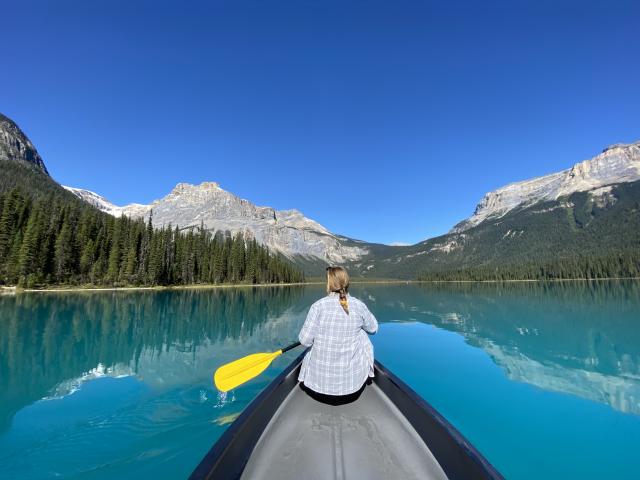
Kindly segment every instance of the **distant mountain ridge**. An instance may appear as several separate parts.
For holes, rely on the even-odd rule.
[[[315,259],[330,263],[343,263],[356,260],[369,253],[366,242],[359,245],[346,243],[351,240],[333,234],[320,224],[306,217],[298,210],[278,210],[268,207],[260,207],[223,189],[215,182],[204,182],[199,185],[180,183],[166,196],[147,205],[139,204],[132,204],[125,206],[117,206],[95,193],[87,190],[68,187],[64,187],[85,201],[105,212],[115,216],[125,215],[134,218],[148,218],[152,211],[154,226],[172,225],[184,229],[203,227],[208,230],[243,234],[247,238],[254,238],[260,243],[291,258],[300,256],[311,260]]]
[[[575,271],[581,277],[619,276],[618,271],[631,272],[623,274],[630,276],[640,275],[640,181],[621,183],[570,194],[559,198],[513,209],[498,218],[490,218],[463,231],[450,233],[407,247],[396,247],[385,256],[365,257],[349,266],[361,276],[372,277],[446,279],[490,279],[508,272],[542,273],[550,265],[565,263],[563,278],[575,278]],[[588,259],[609,265],[607,269],[615,273],[599,272],[585,263]]]
[[[152,209],[155,225],[178,225],[182,228],[194,228],[203,224],[207,229],[240,232],[291,258],[298,256],[330,263],[351,265],[356,267],[362,275],[387,275],[396,269],[376,269],[375,262],[390,254],[395,260],[386,259],[386,263],[402,264],[397,254],[406,249],[415,250],[406,260],[431,253],[448,254],[462,247],[468,236],[467,231],[488,222],[494,222],[509,214],[537,204],[556,200],[578,192],[591,192],[593,196],[603,199],[610,195],[611,186],[640,180],[640,141],[629,144],[613,144],[596,157],[578,163],[560,172],[510,184],[485,194],[477,206],[473,215],[455,225],[447,235],[423,241],[413,246],[383,246],[354,240],[334,234],[318,223],[305,217],[298,210],[278,211],[268,207],[259,207],[222,189],[215,182],[205,182],[197,186],[183,183],[178,184],[167,196],[148,205],[136,204],[117,206],[95,193],[87,190],[65,187],[79,197],[106,212],[116,216],[147,217]],[[430,245],[429,251],[420,250],[420,245]]]
[[[459,233],[478,225],[486,220],[499,218],[516,208],[521,208],[545,201],[551,201],[576,192],[592,190],[609,185],[640,180],[640,141],[629,144],[616,144],[608,147],[599,155],[591,159],[580,162],[568,169],[548,175],[510,184],[485,194],[477,206],[473,215],[454,226],[449,233]]]
[[[365,277],[416,278],[489,278],[510,269],[523,271],[535,264],[541,267],[579,257],[602,258],[620,252],[627,260],[638,257],[640,250],[640,141],[629,144],[614,144],[595,157],[578,163],[561,172],[510,184],[484,195],[472,216],[455,225],[447,234],[420,242],[416,245],[392,247],[381,255],[368,255],[348,265],[357,275]],[[637,268],[625,263],[623,270],[633,272]],[[577,269],[592,271],[584,266]],[[615,262],[610,258],[605,263]]]

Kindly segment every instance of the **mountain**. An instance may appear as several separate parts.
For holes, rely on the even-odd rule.
[[[214,236],[209,233],[149,228],[144,220],[106,214],[101,209],[109,206],[98,196],[79,198],[79,193],[64,188],[51,178],[41,158],[27,137],[12,121],[2,116],[0,135],[0,272],[0,285],[18,286],[30,288],[54,285],[132,286],[155,285],[183,285],[221,283],[265,283],[298,282],[304,278],[302,272],[289,262],[253,241],[241,237]]]
[[[0,160],[16,161],[32,168],[43,172],[48,175],[48,172],[42,159],[34,146],[18,126],[12,120],[0,113]]]
[[[549,175],[511,184],[486,194],[478,204],[473,215],[469,218],[457,224],[449,233],[460,233],[488,220],[500,218],[509,212],[517,208],[523,208],[540,202],[556,200],[576,192],[591,191],[609,185],[640,180],[640,141],[632,144],[616,144],[604,149],[601,154],[593,158],[576,164],[571,168]]]
[[[405,247],[398,247],[384,256],[366,256],[349,266],[362,276],[402,278],[482,279],[517,273],[518,278],[534,278],[541,267],[562,266],[561,276],[594,276],[597,270],[610,271],[613,276],[638,268],[638,253],[640,249],[640,142],[626,145],[618,144],[605,149],[600,155],[558,173],[508,185],[485,195],[478,205],[473,216],[458,224],[447,234]],[[626,263],[629,258],[632,265],[622,265],[620,270],[605,268],[611,262]],[[598,267],[585,263],[597,259]],[[615,255],[623,255],[627,260],[615,259]]]
[[[370,244],[335,235],[318,223],[306,217],[298,210],[276,210],[272,208],[258,206],[223,189],[216,182],[205,182],[198,185],[180,183],[166,196],[147,205],[137,204],[117,206],[94,192],[70,187],[65,187],[80,198],[103,211],[115,216],[127,216],[133,218],[147,218],[152,214],[153,224],[158,227],[167,225],[178,226],[181,230],[197,228],[201,226],[210,231],[230,232],[234,234],[241,232],[247,238],[254,238],[257,242],[300,262],[318,267],[318,263],[342,264],[356,260],[370,253]]]
[[[55,180],[51,178],[43,160],[33,144],[21,129],[12,120],[0,113],[0,195],[17,187],[28,193],[32,198],[55,197],[76,205],[83,205],[78,199],[60,186]]]
[[[449,233],[411,246],[391,246],[364,242],[335,234],[296,210],[280,210],[258,206],[223,189],[215,182],[206,182],[199,185],[180,183],[166,196],[149,204],[115,205],[94,192],[70,187],[63,188],[49,176],[43,161],[33,145],[15,123],[0,114],[0,195],[16,186],[27,188],[33,197],[54,194],[59,198],[89,205],[118,218],[146,219],[152,214],[154,226],[178,226],[181,230],[191,231],[202,226],[209,231],[238,233],[290,258],[309,275],[321,275],[326,263],[347,265],[355,277],[413,279],[417,277],[439,279],[538,278],[536,272],[565,278],[571,276],[635,275],[640,265],[640,143],[610,145],[599,155],[560,172],[509,185],[484,195],[472,216],[454,226]]]
[[[482,278],[497,274],[498,269],[530,275],[522,266],[533,269],[581,255],[596,259],[617,252],[626,252],[639,245],[640,225],[636,205],[640,195],[640,143],[611,145],[599,155],[558,173],[511,184],[486,194],[481,200],[472,216],[456,225],[448,234],[408,246],[391,246],[368,243],[337,235],[295,210],[280,211],[267,207],[259,207],[224,190],[217,183],[205,182],[200,185],[178,184],[167,196],[148,205],[134,204],[121,207],[90,191],[65,187],[84,200],[112,215],[147,219],[152,210],[154,225],[178,225],[182,230],[203,226],[208,230],[238,232],[291,258],[310,275],[317,275],[326,263],[346,265],[356,277],[413,279],[425,275],[447,275],[451,272],[473,269]],[[582,271],[571,266],[565,275],[582,275]]]

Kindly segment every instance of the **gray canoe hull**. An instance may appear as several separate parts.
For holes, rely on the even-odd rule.
[[[448,478],[426,445],[406,419],[374,383],[366,387],[360,397],[353,403],[337,406],[324,404],[312,398],[299,387],[291,391],[268,425],[255,448],[241,478],[261,480],[280,479],[284,480],[304,478],[308,480],[335,479],[385,480],[390,479],[427,479],[442,480]]]
[[[403,382],[376,361],[374,382],[367,386],[356,402],[337,406],[322,403],[310,397],[298,385],[297,378],[302,358],[302,354],[252,402],[216,443],[191,475],[192,479],[384,479],[502,479],[501,475],[490,464],[453,426]]]

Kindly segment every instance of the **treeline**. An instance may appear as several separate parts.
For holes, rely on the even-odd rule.
[[[482,266],[446,271],[425,271],[418,276],[418,280],[429,281],[473,281],[496,280],[548,280],[571,279],[624,278],[640,278],[640,249],[608,254],[596,257],[588,256],[580,256],[558,259],[554,261],[542,262],[532,262],[495,266]]]
[[[182,285],[216,283],[274,283],[303,281],[303,274],[284,258],[272,254],[265,248],[239,234],[234,237],[220,234],[213,235],[202,228],[183,232],[171,227],[153,229],[152,218],[146,222],[125,217],[115,218],[79,202],[69,202],[61,195],[47,195],[34,198],[24,192],[19,186],[0,195],[0,284],[30,287],[53,285],[151,286],[158,285]]]

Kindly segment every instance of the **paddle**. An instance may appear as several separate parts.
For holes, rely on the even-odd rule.
[[[280,350],[270,353],[258,353],[249,355],[219,367],[214,374],[214,382],[218,390],[222,392],[226,392],[256,377],[266,369],[276,357],[288,351],[301,345],[299,341]]]

